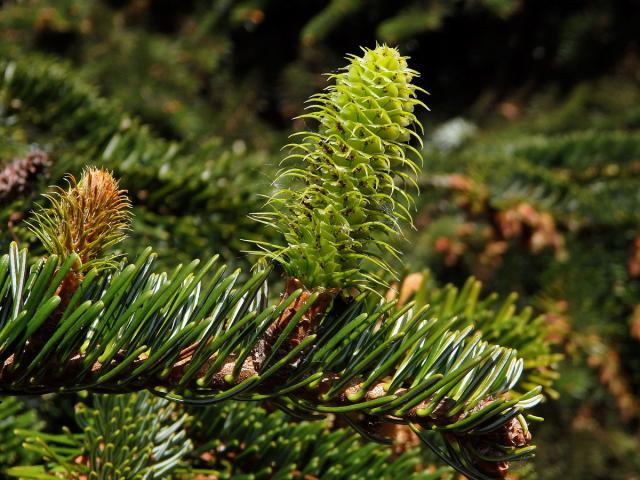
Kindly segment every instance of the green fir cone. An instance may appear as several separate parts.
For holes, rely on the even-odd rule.
[[[415,106],[425,106],[416,96],[421,89],[410,82],[418,73],[408,68],[406,59],[396,49],[384,46],[364,50],[364,56],[349,56],[350,64],[338,73],[329,76],[335,82],[323,92],[311,98],[311,112],[301,116],[319,122],[318,131],[294,134],[302,137],[300,142],[289,145],[290,153],[285,161],[291,164],[278,174],[276,184],[281,186],[268,201],[272,211],[253,215],[259,220],[274,227],[283,235],[287,245],[259,244],[266,257],[280,263],[289,276],[299,278],[308,289],[346,290],[351,288],[370,289],[372,283],[383,283],[376,271],[382,270],[393,274],[393,270],[384,258],[390,254],[398,258],[398,252],[386,241],[389,235],[401,235],[401,223],[411,223],[410,207],[413,199],[404,189],[407,185],[415,185],[414,177],[418,171],[416,160],[421,160],[419,152],[408,144],[412,137],[422,141],[414,128],[422,128],[414,113]]]

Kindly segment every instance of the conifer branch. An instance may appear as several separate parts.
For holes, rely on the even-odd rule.
[[[256,273],[243,283],[238,283],[239,271],[224,276],[224,267],[216,267],[215,258],[199,269],[196,262],[168,274],[151,274],[153,256],[149,250],[135,262],[112,273],[89,271],[62,313],[56,329],[33,357],[29,340],[60,302],[55,290],[74,263],[74,255],[57,270],[58,258],[41,259],[27,270],[27,253],[14,247],[0,261],[0,362],[0,387],[3,394],[85,390],[119,393],[144,389],[187,403],[206,404],[232,398],[243,400],[270,398],[287,411],[303,416],[359,412],[382,421],[410,422],[441,435],[449,444],[452,439],[469,439],[471,443],[459,441],[465,454],[472,460],[479,445],[500,445],[502,462],[516,454],[518,444],[529,437],[496,435],[497,430],[523,432],[519,416],[541,400],[538,389],[522,395],[514,392],[525,365],[514,350],[489,344],[467,323],[473,319],[440,321],[432,306],[414,310],[410,304],[396,311],[393,303],[382,303],[373,295],[363,294],[348,304],[337,303],[319,315],[316,333],[297,342],[289,342],[294,330],[319,296],[299,289],[272,306],[268,304],[265,280],[269,272]],[[268,341],[269,348],[255,364],[256,348],[266,332],[286,315],[285,329]],[[461,459],[460,464],[478,471],[476,478],[484,478],[480,465]],[[293,309],[288,308],[305,293],[307,300]]]

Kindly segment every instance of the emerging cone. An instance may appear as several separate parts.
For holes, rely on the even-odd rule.
[[[131,221],[130,203],[125,191],[119,189],[118,183],[108,171],[87,167],[78,183],[72,175],[66,179],[70,187],[66,190],[56,186],[54,192],[44,196],[50,201],[50,206],[41,208],[34,213],[34,219],[30,224],[31,230],[36,234],[50,254],[58,255],[61,262],[75,252],[79,258],[79,263],[73,267],[76,272],[85,272],[92,268],[104,268],[112,265],[115,257],[111,255],[104,255],[105,250],[123,239]]]
[[[291,145],[286,167],[275,182],[282,186],[269,198],[270,211],[254,214],[255,218],[275,228],[284,238],[283,244],[260,244],[264,256],[280,264],[288,275],[300,279],[308,289],[334,289],[347,291],[351,288],[368,289],[381,282],[375,272],[381,270],[394,274],[386,258],[400,255],[387,241],[388,237],[401,235],[401,223],[412,223],[409,211],[412,199],[403,187],[413,184],[418,167],[415,161],[420,158],[419,152],[408,144],[411,138],[421,139],[414,129],[421,129],[413,108],[425,105],[415,97],[421,89],[410,82],[419,74],[407,66],[406,58],[393,48],[379,46],[372,50],[365,49],[363,56],[350,56],[348,66],[330,77],[334,82],[324,92],[311,98],[310,112],[301,117],[318,122],[317,132],[302,132],[300,141]]]

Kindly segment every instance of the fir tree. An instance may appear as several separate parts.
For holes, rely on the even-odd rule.
[[[318,109],[309,116],[320,121],[320,133],[307,135],[299,147],[306,170],[294,167],[283,172],[284,177],[303,177],[308,183],[276,192],[270,202],[275,206],[274,223],[284,235],[286,245],[269,251],[266,257],[280,264],[290,278],[279,302],[271,303],[268,292],[270,267],[241,277],[238,271],[228,275],[215,257],[199,268],[197,260],[168,273],[153,273],[154,254],[148,249],[133,262],[116,264],[105,250],[121,240],[129,222],[129,201],[108,172],[89,169],[66,190],[58,190],[47,197],[50,204],[37,210],[31,227],[49,253],[37,260],[14,244],[0,262],[2,324],[0,328],[0,384],[6,393],[38,393],[85,390],[118,393],[147,389],[170,400],[199,405],[228,401],[267,400],[295,417],[312,418],[333,414],[373,441],[385,439],[383,424],[396,421],[407,426],[443,460],[472,479],[504,477],[511,461],[529,457],[533,450],[527,419],[537,419],[527,411],[542,400],[540,386],[529,389],[519,382],[523,372],[547,366],[553,359],[547,353],[542,324],[504,305],[487,326],[472,307],[479,290],[472,282],[461,292],[465,315],[456,316],[434,304],[381,302],[375,291],[377,278],[366,272],[367,263],[388,268],[379,252],[393,252],[383,235],[396,234],[401,220],[410,222],[407,194],[402,189],[415,165],[407,156],[417,90],[409,84],[414,74],[396,50],[382,45],[351,59],[348,69],[334,77],[335,85],[317,99]],[[157,466],[130,465],[125,451],[110,450],[107,432],[125,431],[126,415],[117,421],[117,411],[127,412],[126,401],[152,409],[158,402],[142,397],[115,403],[107,399],[94,414],[78,419],[91,439],[91,424],[112,408],[116,414],[99,422],[117,422],[95,438],[77,464],[98,478],[117,470],[150,479],[165,469],[159,456]],[[169,457],[167,468],[178,467],[183,449],[172,453],[173,437],[158,431],[158,449]],[[125,448],[119,439],[113,444],[128,450],[150,448],[156,433],[148,431]],[[33,446],[68,471],[71,467],[50,446]],[[502,333],[517,326],[530,332],[519,340]],[[150,409],[140,419],[154,417]],[[442,299],[451,302],[454,291]],[[531,359],[526,364],[520,350]]]
[[[523,369],[510,397],[539,387],[552,401],[535,408],[547,420],[531,429],[538,446],[533,459],[508,477],[534,479],[632,478],[639,472],[637,421],[639,413],[640,261],[638,178],[638,128],[640,124],[636,6],[627,1],[541,2],[534,0],[428,1],[346,0],[307,2],[264,0],[170,2],[82,0],[2,2],[0,18],[0,252],[9,254],[0,265],[1,330],[4,371],[0,407],[0,470],[23,464],[22,476],[111,474],[89,460],[115,456],[114,450],[87,448],[95,423],[73,420],[74,403],[86,414],[119,404],[188,418],[176,432],[192,446],[170,462],[171,476],[202,477],[387,477],[457,478],[445,462],[480,476],[502,467],[493,448],[470,432],[447,433],[445,423],[417,422],[422,438],[379,406],[326,415],[316,409],[350,406],[298,390],[279,391],[309,374],[352,379],[347,387],[359,405],[370,398],[367,388],[395,376],[402,388],[410,381],[399,373],[411,366],[409,338],[424,319],[448,324],[449,333],[426,332],[442,340],[423,346],[446,370],[477,333],[485,343],[515,350]],[[334,98],[328,90],[305,112],[303,100],[326,85],[322,71],[339,75],[344,51],[375,40],[397,46],[423,74],[409,82],[433,91],[432,114],[415,105],[416,120],[425,120],[424,149],[417,138],[408,143],[426,158],[422,169],[416,152],[406,154],[419,168],[398,169],[421,188],[396,183],[415,205],[397,189],[381,213],[399,208],[367,242],[355,238],[352,217],[338,231],[350,234],[334,239],[363,258],[324,254],[334,268],[321,271],[312,261],[301,274],[290,268],[312,244],[296,247],[278,258],[305,223],[291,214],[305,209],[294,202],[317,166],[334,161],[313,147],[313,138],[327,137],[319,118]],[[132,204],[132,222],[125,239],[88,260],[104,267],[95,272],[75,255],[49,254],[28,224],[52,204],[41,193],[67,193],[69,174],[79,180],[89,166],[110,171]],[[207,335],[232,349],[222,352],[227,376],[211,391],[194,384],[173,388],[172,365],[189,361],[203,331],[181,330],[193,320],[212,327]],[[96,372],[70,372],[67,384],[82,380],[93,392],[141,390],[154,378],[154,393],[198,405],[178,406],[141,393],[113,400],[79,393],[48,393],[63,384],[64,366],[97,349]],[[261,384],[249,379],[226,403],[200,406],[252,374],[248,358],[263,374],[311,334],[317,336]],[[352,333],[341,339],[334,358],[309,355],[339,332],[328,327],[339,323]],[[301,131],[279,173],[281,137],[290,130]],[[250,269],[257,257],[242,252],[261,244],[268,271]],[[298,295],[278,316],[263,313],[291,294]],[[212,268],[188,270],[193,258],[209,259],[219,256]],[[403,337],[386,343],[374,325],[385,326]],[[470,376],[480,378],[493,362],[481,360]],[[445,459],[444,463],[418,446],[424,439]],[[267,228],[249,217],[257,211],[277,228]],[[319,236],[337,231],[319,220]],[[331,199],[348,190],[330,185]],[[371,363],[349,370],[353,358]],[[367,95],[353,96],[360,112]],[[288,320],[308,304],[292,328]],[[298,155],[308,146],[313,153],[305,160]],[[387,376],[375,376],[396,359]],[[135,379],[126,377],[148,360]],[[135,445],[116,435],[118,446]],[[28,255],[9,247],[14,240]],[[393,330],[413,319],[416,326]],[[246,354],[238,373],[231,368]]]

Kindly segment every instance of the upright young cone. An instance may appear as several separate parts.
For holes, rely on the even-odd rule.
[[[113,264],[114,255],[105,255],[105,250],[124,239],[126,231],[130,224],[131,214],[130,209],[131,205],[124,190],[120,190],[114,177],[108,171],[87,167],[78,183],[72,175],[67,178],[69,186],[67,190],[55,186],[53,192],[44,196],[50,201],[49,207],[40,207],[34,214],[34,220],[30,222],[31,229],[41,241],[49,253],[57,255],[61,261],[76,253],[79,261],[73,268],[76,273],[86,272],[92,268],[104,268]]]
[[[37,346],[55,328],[60,314],[65,308],[84,277],[84,273],[94,268],[103,269],[115,265],[116,255],[104,253],[110,247],[124,239],[131,220],[130,202],[125,191],[119,189],[117,181],[108,171],[87,167],[78,183],[72,175],[67,178],[69,186],[67,190],[55,186],[52,193],[44,195],[51,202],[48,207],[40,206],[34,213],[34,219],[29,224],[30,228],[40,240],[49,253],[57,256],[60,265],[72,255],[76,254],[77,260],[58,287],[56,293],[61,299],[60,307],[45,324],[40,333],[41,338],[35,338],[32,344]]]
[[[284,160],[289,164],[279,175],[276,184],[281,186],[268,201],[272,211],[253,215],[258,219],[276,228],[284,237],[286,245],[260,244],[265,256],[280,263],[289,276],[299,278],[307,288],[341,290],[352,288],[368,288],[381,281],[373,272],[381,270],[393,271],[384,257],[388,254],[397,256],[397,251],[386,242],[386,235],[401,235],[400,224],[412,222],[408,210],[412,198],[402,188],[412,183],[418,168],[415,162],[420,156],[417,150],[408,145],[412,137],[419,139],[413,128],[419,125],[414,113],[415,106],[424,104],[416,98],[419,88],[410,82],[418,73],[408,68],[406,60],[395,48],[379,46],[374,49],[365,49],[362,56],[349,56],[349,65],[330,77],[334,82],[326,91],[311,98],[311,111],[302,117],[318,121],[318,132],[300,132],[301,142],[289,145],[291,154]]]

